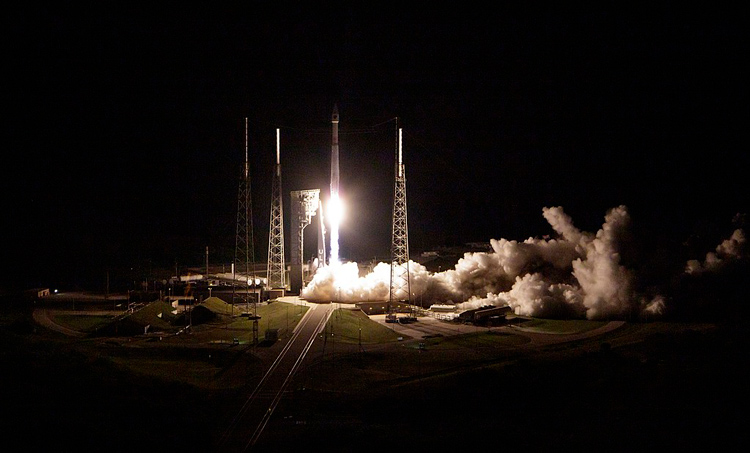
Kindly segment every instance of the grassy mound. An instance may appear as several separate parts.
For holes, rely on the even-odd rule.
[[[146,305],[133,313],[128,313],[120,317],[115,318],[112,322],[96,330],[93,334],[95,336],[127,336],[145,334],[147,325],[149,332],[157,331],[172,332],[181,327],[173,324],[177,317],[172,313],[173,309],[169,303],[162,301],[155,301]]]
[[[227,303],[221,299],[217,297],[209,297],[202,302],[201,306],[205,307],[214,313],[218,315],[224,315],[231,316],[233,309],[232,305]]]

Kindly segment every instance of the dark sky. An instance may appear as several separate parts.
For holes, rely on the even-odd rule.
[[[562,206],[581,230],[597,231],[608,209],[626,204],[635,223],[664,238],[678,239],[713,229],[730,234],[734,214],[747,211],[747,24],[740,12],[704,6],[597,7],[489,8],[480,2],[441,7],[432,2],[380,5],[352,2],[296,5],[159,5],[155,2],[14,7],[4,14],[4,169],[5,281],[44,286],[79,280],[125,266],[200,265],[207,245],[213,262],[230,262],[234,252],[238,179],[244,156],[244,117],[248,118],[257,259],[266,258],[275,129],[280,127],[287,255],[289,251],[289,191],[317,188],[327,197],[330,159],[330,114],[336,103],[341,115],[341,192],[347,204],[347,219],[341,230],[342,256],[356,260],[389,256],[396,126],[403,127],[411,253],[436,247],[499,238],[520,240],[554,233],[542,216],[542,207]]]

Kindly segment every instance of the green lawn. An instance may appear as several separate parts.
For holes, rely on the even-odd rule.
[[[572,320],[559,320],[535,318],[530,321],[526,322],[521,325],[524,329],[535,331],[542,333],[551,333],[568,334],[586,332],[606,325],[607,321]]]
[[[171,360],[167,358],[162,359],[154,358],[132,357],[113,357],[111,360],[116,364],[139,374],[148,376],[152,376],[171,381],[176,380],[200,387],[206,387],[211,385],[215,380],[217,375],[222,369],[213,365],[206,360],[190,360],[182,358]]]
[[[114,315],[79,315],[59,314],[52,317],[55,323],[69,328],[75,330],[88,333],[93,332],[100,328],[105,326],[112,322]]]
[[[358,309],[354,310],[348,309],[337,309],[331,316],[326,326],[326,331],[328,335],[334,334],[337,341],[354,344],[360,343],[369,344],[396,341],[400,335],[396,333],[392,330],[374,321],[370,320],[368,316]]]
[[[528,343],[527,339],[519,335],[508,334],[499,332],[491,332],[479,331],[481,332],[470,333],[446,337],[440,336],[425,338],[422,342],[425,348],[434,350],[445,349],[470,348],[513,346]],[[418,344],[410,344],[410,347],[417,348]]]
[[[240,316],[240,309],[224,302],[217,298],[209,298],[203,303],[215,313],[220,313],[225,315],[215,321],[211,322],[209,326],[201,326],[194,329],[194,334],[201,342],[216,343],[231,343],[236,337],[240,344],[252,343],[253,324],[254,320],[244,316]],[[284,338],[290,335],[309,308],[308,306],[275,301],[265,304],[258,304],[255,308],[255,313],[260,317],[257,321],[259,341],[263,341],[268,329],[277,329],[278,338]],[[234,316],[228,316],[233,310]],[[205,329],[214,326],[209,330]]]

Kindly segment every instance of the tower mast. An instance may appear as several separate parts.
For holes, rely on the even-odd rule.
[[[395,179],[393,205],[393,212],[391,256],[390,290],[388,312],[392,311],[395,303],[406,301],[409,304],[410,298],[409,258],[407,211],[405,167],[403,163],[402,142],[402,129],[398,128],[398,146],[395,170]]]
[[[272,181],[272,195],[270,217],[268,259],[267,282],[269,289],[283,296],[286,288],[285,272],[284,251],[283,210],[280,157],[280,131],[277,127],[276,134],[276,162],[275,169]]]
[[[256,279],[254,273],[254,244],[252,221],[251,185],[249,163],[248,138],[248,119],[245,117],[245,159],[242,173],[239,181],[235,246],[235,254],[233,268],[232,316],[234,314],[234,304],[242,304],[246,311],[252,298],[253,316],[254,320],[253,329],[253,344],[257,344],[258,331],[255,294],[250,295],[250,286],[255,287]]]

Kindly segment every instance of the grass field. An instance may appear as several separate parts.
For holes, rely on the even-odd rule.
[[[325,329],[328,335],[335,335],[336,340],[342,343],[357,344],[359,343],[366,344],[389,342],[397,341],[399,335],[390,329],[372,320],[359,309],[339,309],[335,310],[328,321]]]
[[[81,332],[90,333],[95,331],[100,328],[105,326],[112,322],[115,316],[113,315],[89,315],[85,316],[66,314],[58,314],[53,316],[52,317],[53,321],[58,324]]]
[[[275,328],[280,339],[289,336],[309,308],[304,305],[275,301],[270,303],[257,305],[255,313],[259,317],[258,321],[258,339],[264,339],[267,331]],[[213,324],[224,324],[224,330],[236,333],[241,343],[251,341],[254,320],[241,316],[236,316],[231,318],[225,317]],[[221,332],[222,329],[215,329],[215,340],[233,340],[234,337],[228,337]],[[231,307],[228,303],[222,308],[219,303],[222,313],[226,313],[228,308],[231,312]]]
[[[253,320],[239,314],[243,311],[238,307],[233,307],[217,297],[212,297],[200,304],[216,314],[216,318],[202,325],[192,325],[192,333],[203,342],[233,342],[234,338],[239,338],[242,343],[247,343],[252,338]],[[163,332],[166,336],[182,330],[188,324],[183,314],[175,314],[174,309],[169,303],[162,301],[154,301],[131,314],[124,315],[118,322],[126,322],[137,325],[142,329],[149,325],[149,332]],[[263,339],[267,330],[276,328],[280,337],[287,335],[292,331],[308,309],[305,305],[274,301],[270,303],[258,304],[256,308],[259,338]],[[54,322],[70,329],[91,333],[116,320],[114,315],[78,315],[66,313],[53,315]]]
[[[572,320],[559,320],[535,318],[523,324],[523,329],[535,332],[555,334],[564,334],[581,333],[598,328],[606,324],[606,321]]]
[[[479,332],[447,337],[437,337],[427,338],[422,341],[423,347],[432,350],[469,348],[500,347],[515,346],[529,342],[522,336],[508,334],[500,332],[491,332],[481,331]],[[410,344],[409,347],[421,347],[417,344]]]

